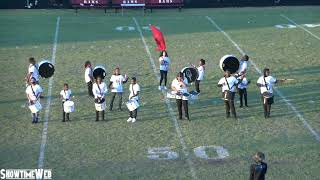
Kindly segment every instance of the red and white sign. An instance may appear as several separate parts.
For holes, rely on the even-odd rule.
[[[174,7],[179,6],[183,6],[184,4],[184,0],[147,0],[147,4],[145,5],[149,6],[162,7],[160,6],[166,7],[170,7],[170,6]]]
[[[71,4],[74,6],[92,7],[97,6],[107,6],[108,4],[108,0],[71,0]]]
[[[112,0],[112,5],[115,6],[120,6],[126,4],[130,5],[131,4],[134,6],[136,4],[138,5],[145,4],[145,0]]]

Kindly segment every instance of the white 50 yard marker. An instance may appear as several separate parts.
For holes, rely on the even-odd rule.
[[[182,150],[187,159],[186,158],[191,173],[192,179],[198,179],[196,175],[196,174],[193,163],[191,160],[185,141],[183,137],[181,129],[178,123],[171,105],[170,101],[166,96],[165,92],[162,92],[165,99],[166,104],[169,111],[170,116],[173,122],[180,141],[181,147],[182,145]],[[140,35],[142,41],[145,47],[145,49],[149,57],[150,62],[152,66],[154,73],[157,79],[160,79],[159,75],[157,72],[155,64],[151,54],[148,46],[146,42],[139,24],[136,19],[136,18],[133,17],[133,20],[136,25],[138,31]]]

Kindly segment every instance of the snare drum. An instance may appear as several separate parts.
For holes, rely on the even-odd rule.
[[[36,103],[31,105],[29,105],[29,108],[32,113],[36,113],[40,111],[42,108],[42,106],[39,101],[36,101]]]
[[[233,100],[232,96],[232,92],[228,90],[225,90],[223,93],[223,100],[228,101]]]
[[[273,94],[269,92],[265,91],[267,92],[265,92],[262,94],[263,98],[263,103],[266,104],[273,104],[274,103]]]
[[[170,99],[175,99],[176,97],[176,95],[174,91],[170,91],[172,92],[167,92],[167,93],[166,97]]]
[[[139,106],[139,105],[138,101],[131,99],[133,100],[129,100],[126,104],[126,105],[129,110],[129,111],[133,111],[137,109]]]
[[[105,101],[102,103],[95,103],[96,112],[97,111],[104,111],[106,108],[106,102]]]
[[[49,77],[53,76],[55,69],[53,64],[47,60],[44,60],[40,62],[39,65],[38,69],[39,71],[40,76],[44,78],[51,78]]]
[[[64,104],[64,111],[65,113],[69,113],[74,112],[75,108],[75,106],[74,102],[69,100],[69,101],[64,102],[63,106]]]
[[[183,93],[182,96],[182,100],[189,100],[190,94],[188,93]]]

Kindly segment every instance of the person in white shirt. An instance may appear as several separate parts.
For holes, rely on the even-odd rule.
[[[226,117],[229,118],[230,116],[230,110],[233,115],[235,119],[237,118],[234,103],[234,99],[236,88],[236,87],[241,80],[236,79],[233,75],[232,77],[229,70],[226,70],[223,78],[220,79],[218,83],[218,87],[222,87],[222,95],[225,103],[226,111]]]
[[[29,63],[30,63],[28,68],[28,72],[25,79],[26,79],[26,83],[27,85],[30,84],[31,77],[32,79],[33,77],[38,85],[39,83],[39,75],[38,66],[36,62],[35,58],[31,57],[29,59]]]
[[[64,103],[69,100],[71,100],[71,98],[72,92],[67,83],[64,83],[64,87],[63,90],[60,91],[60,95],[62,100],[62,106],[63,118],[62,122],[63,122],[67,121],[65,120],[66,118],[68,122],[70,119],[69,114],[71,113],[66,113],[64,110]]]
[[[248,55],[245,55],[241,58],[238,72],[239,77],[240,76],[243,74],[247,74],[246,73],[248,69],[248,65],[249,57]]]
[[[179,120],[182,120],[182,106],[184,109],[185,115],[185,119],[190,120],[188,109],[188,91],[187,87],[188,83],[182,72],[178,72],[177,76],[172,82],[171,86],[172,92],[173,90],[176,95],[176,102],[178,110],[179,116]]]
[[[138,102],[139,102],[140,88],[140,87],[137,83],[137,81],[135,77],[132,77],[131,79],[131,83],[129,89],[130,93],[129,98],[129,100],[134,100]],[[138,109],[133,110],[135,111],[130,111],[130,116],[128,120],[126,121],[128,122],[132,122],[132,123],[136,122]]]
[[[85,68],[85,81],[87,85],[88,91],[89,96],[94,97],[92,89],[93,81],[94,81],[92,71],[92,65],[90,61],[86,61],[84,66]]]
[[[169,68],[170,60],[166,51],[162,51],[159,58],[160,68],[160,77],[159,88],[157,89],[161,90],[164,89],[166,90],[167,89],[166,85],[167,87],[167,75]],[[162,86],[162,83],[164,79],[164,86]]]
[[[113,109],[113,105],[116,94],[117,95],[119,99],[119,104],[118,104],[120,112],[121,110],[122,112],[121,104],[122,106],[122,101],[123,87],[123,83],[125,83],[129,80],[128,79],[127,75],[123,76],[120,73],[120,68],[116,67],[118,68],[115,68],[114,72],[110,79],[109,87],[111,90],[111,94],[112,92],[111,98],[109,110],[112,111]]]
[[[270,71],[269,68],[265,68],[263,71],[263,76],[259,77],[259,78],[257,81],[257,85],[260,89],[261,97],[263,104],[264,112],[264,116],[265,118],[269,118],[270,117],[271,105],[272,104],[274,103],[273,86],[275,84],[284,82],[286,80],[280,79],[282,80],[277,80],[277,79],[270,75]]]
[[[250,82],[250,81],[247,80],[246,75],[247,74],[243,74],[240,76],[240,80],[241,78],[242,80],[238,85],[238,89],[240,104],[240,108],[244,107],[243,106],[243,99],[244,97],[245,106],[248,107],[247,98],[247,87]]]
[[[195,82],[195,86],[197,94],[198,93],[200,93],[200,81],[203,81],[204,80],[205,72],[205,61],[204,59],[200,59],[199,62],[199,66],[197,67],[198,73],[198,77]]]
[[[25,92],[28,99],[29,105],[32,105],[37,103],[38,101],[40,104],[40,97],[43,91],[41,87],[41,86],[36,83],[36,80],[33,76],[30,80],[30,85],[28,85]],[[37,113],[32,113],[32,123],[38,123],[39,119],[39,112]]]
[[[96,79],[96,83],[93,84],[93,88],[92,89],[95,100],[95,103],[102,104],[100,103],[105,103],[105,96],[108,91],[108,89],[105,83],[103,82],[101,77],[97,77]],[[96,111],[96,121],[99,121],[99,111]],[[102,120],[104,120],[105,112],[105,110],[103,110],[102,113]]]

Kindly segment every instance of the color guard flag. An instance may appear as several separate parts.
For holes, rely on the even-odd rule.
[[[161,31],[153,25],[150,25],[150,27],[152,31],[154,39],[155,40],[157,45],[157,49],[155,50],[162,51],[166,50],[166,46],[164,37]]]

